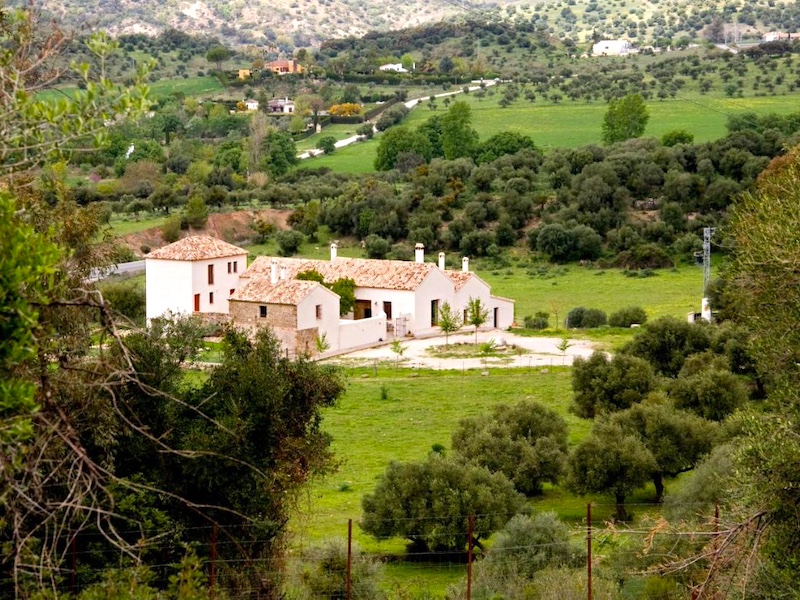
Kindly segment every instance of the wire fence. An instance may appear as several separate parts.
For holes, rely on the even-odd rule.
[[[360,598],[473,600],[497,597],[512,598],[523,589],[544,589],[533,598],[614,598],[623,592],[634,597],[693,598],[707,581],[715,544],[731,531],[721,520],[718,507],[706,505],[676,505],[668,509],[674,513],[672,521],[648,513],[655,505],[626,505],[626,510],[642,510],[642,516],[627,524],[603,519],[616,505],[587,504],[584,517],[567,522],[552,520],[553,528],[528,524],[514,531],[508,528],[499,536],[492,530],[481,530],[496,516],[508,521],[513,515],[454,515],[447,518],[395,519],[407,532],[402,536],[371,536],[361,549],[353,540],[358,525],[351,520],[342,524],[342,536],[319,543],[290,544],[276,553],[273,539],[250,538],[215,525],[181,528],[174,531],[134,529],[118,533],[129,538],[140,537],[140,561],[150,570],[150,586],[166,587],[189,549],[198,557],[209,598],[273,598],[266,590],[270,585],[279,586],[282,598],[346,600]],[[61,591],[75,594],[104,578],[111,569],[137,564],[124,558],[97,532],[84,532],[66,541],[60,583]],[[0,581],[3,590],[14,584],[8,579]],[[564,508],[574,514],[575,506]]]

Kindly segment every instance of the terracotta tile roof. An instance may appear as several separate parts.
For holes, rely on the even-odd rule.
[[[358,287],[399,290],[416,290],[432,271],[439,269],[434,263],[420,263],[407,261],[348,258],[337,258],[331,261],[296,258],[257,257],[242,276],[244,278],[258,278],[265,277],[269,280],[272,260],[276,261],[279,269],[286,268],[288,279],[294,279],[299,272],[310,270],[316,270],[322,275],[326,283],[332,283],[341,278],[352,278]]]
[[[151,252],[146,258],[169,260],[180,260],[187,261],[211,259],[231,256],[246,255],[246,250],[210,236],[190,236]]]
[[[455,290],[458,291],[475,275],[471,272],[455,271],[445,271],[445,275],[453,282]]]
[[[322,286],[318,282],[293,280],[292,279],[280,280],[275,284],[271,284],[269,277],[257,277],[249,280],[228,299],[234,301],[254,302],[264,304],[274,304],[297,305],[315,289]]]

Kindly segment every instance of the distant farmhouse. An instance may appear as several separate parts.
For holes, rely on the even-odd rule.
[[[245,101],[244,99],[244,104],[247,111],[257,111],[259,107],[259,102],[258,100],[250,99],[246,99]]]
[[[146,259],[148,320],[169,312],[180,314],[199,313],[221,317],[252,333],[264,326],[270,326],[288,353],[314,355],[323,347],[332,352],[371,346],[389,339],[438,333],[439,310],[446,303],[465,317],[469,299],[478,298],[487,311],[486,328],[509,328],[514,321],[514,301],[492,295],[489,285],[469,270],[469,258],[463,257],[461,270],[446,270],[444,253],[440,253],[438,264],[424,261],[424,246],[417,244],[414,261],[378,260],[337,257],[337,244],[331,244],[331,260],[273,257],[259,257],[246,269],[246,250],[209,237],[189,237],[151,253]],[[298,273],[316,271],[327,285],[342,279],[352,279],[355,284],[355,307],[348,315],[340,316],[340,297],[322,283],[297,279]]]
[[[265,68],[276,74],[282,75],[283,74],[292,74],[305,72],[306,68],[299,64],[297,59],[295,58],[291,60],[287,60],[283,59],[269,62],[265,64]]]
[[[603,40],[593,45],[592,51],[592,55],[597,56],[624,56],[634,52],[634,50],[629,41],[620,39],[616,40]]]
[[[379,66],[379,70],[381,71],[388,72],[386,71],[401,73],[406,73],[409,71],[403,67],[399,62],[394,64],[386,64]]]
[[[762,35],[762,42],[766,43],[784,40],[793,40],[800,39],[800,33],[785,33],[776,31],[772,31]]]
[[[273,114],[277,113],[284,114],[293,114],[295,110],[295,105],[294,101],[287,98],[276,98],[278,99],[273,99],[268,102],[268,112]]]

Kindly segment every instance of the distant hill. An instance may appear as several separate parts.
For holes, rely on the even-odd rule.
[[[558,38],[570,38],[579,44],[594,37],[625,38],[642,44],[705,35],[721,42],[741,37],[755,39],[770,30],[795,31],[800,30],[800,8],[795,1],[765,0],[534,0],[497,0],[489,2],[470,0],[410,0],[388,3],[383,0],[37,0],[37,4],[58,22],[77,29],[98,28],[114,33],[157,33],[171,27],[189,33],[216,36],[233,46],[255,46],[286,53],[296,48],[316,46],[328,39],[362,35],[370,31],[396,30],[459,17],[511,23],[534,27]],[[11,0],[9,4],[22,4],[28,0]]]

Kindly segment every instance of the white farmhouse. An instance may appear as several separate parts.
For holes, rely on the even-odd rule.
[[[212,237],[200,236],[190,236],[152,252],[146,258],[146,316],[148,321],[167,312],[178,314],[205,313],[229,313],[228,298],[239,286],[239,278],[247,267],[247,251],[241,248]]]
[[[403,67],[401,63],[389,63],[391,64],[386,64],[379,66],[379,70],[386,72],[388,71],[400,73],[406,73],[409,71]]]
[[[438,265],[424,261],[424,247],[418,243],[415,250],[415,261],[376,260],[338,257],[336,243],[331,245],[330,261],[297,258],[257,257],[242,277],[242,289],[231,297],[231,313],[234,323],[248,326],[271,325],[270,315],[279,309],[270,306],[297,307],[296,311],[281,319],[280,327],[289,327],[295,318],[299,319],[304,309],[297,302],[296,289],[285,286],[302,272],[317,271],[328,284],[347,277],[355,282],[355,308],[339,322],[338,334],[332,331],[330,324],[319,318],[320,334],[324,333],[332,351],[370,345],[394,337],[431,335],[438,332],[438,312],[445,302],[460,313],[466,310],[469,298],[479,298],[488,311],[487,328],[507,328],[513,324],[515,303],[511,300],[491,295],[488,284],[469,271],[468,259],[463,261],[462,271],[445,270],[444,254],[440,253]],[[260,320],[253,317],[256,309],[238,306],[243,302],[259,305]],[[303,347],[312,336],[310,331],[307,337],[288,347],[292,348]],[[331,312],[322,306],[323,316]],[[309,286],[304,292],[311,293]]]
[[[632,52],[633,49],[629,41],[620,39],[616,40],[603,40],[593,45],[592,54],[595,56],[624,56]]]

